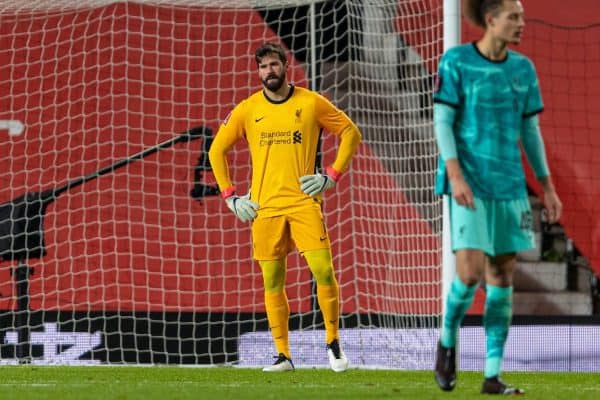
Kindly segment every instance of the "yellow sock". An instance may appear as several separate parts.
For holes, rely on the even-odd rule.
[[[281,291],[279,292],[265,292],[264,296],[267,315],[272,336],[276,347],[277,353],[283,353],[287,358],[291,358],[289,346],[289,332],[288,328],[289,314],[290,314],[288,300],[285,291]]]
[[[305,252],[304,256],[317,283],[317,296],[319,305],[322,313],[326,331],[326,343],[330,343],[335,339],[339,339],[339,287],[333,269],[331,254],[330,249],[319,249]]]
[[[289,331],[288,326],[290,313],[288,300],[285,291],[286,259],[262,261],[259,261],[263,275],[265,306],[271,332],[276,347],[277,353],[283,353],[286,357],[291,358],[289,347]]]
[[[332,286],[317,285],[317,292],[318,302],[322,313],[326,331],[326,343],[330,343],[335,339],[339,339],[339,290],[337,282],[335,280]]]

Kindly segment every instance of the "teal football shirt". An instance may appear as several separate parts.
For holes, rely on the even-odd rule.
[[[510,200],[526,197],[526,186],[519,142],[522,119],[543,111],[543,105],[536,72],[532,62],[525,56],[510,50],[504,60],[494,61],[487,58],[480,53],[474,43],[453,47],[443,55],[440,61],[434,97],[435,102],[446,104],[456,109],[456,118],[453,129],[457,150],[457,155],[464,176],[475,196],[484,199]],[[436,182],[436,194],[450,194],[450,188],[444,163],[440,156]]]

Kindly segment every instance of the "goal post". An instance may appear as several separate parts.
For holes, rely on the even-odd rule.
[[[104,0],[0,0],[0,207],[28,193],[40,193],[99,170],[200,125],[214,132],[233,106],[261,87],[252,53],[264,41],[282,42],[290,57],[289,81],[321,92],[354,119],[365,137],[347,175],[325,197],[324,208],[341,294],[341,338],[353,366],[420,369],[431,368],[441,307],[442,203],[432,193],[437,157],[431,114],[431,92],[435,68],[443,46],[443,1],[437,0],[314,1],[310,0],[152,0],[123,2]],[[171,146],[67,191],[43,208],[43,251],[20,262],[8,258],[0,262],[0,365],[27,362],[42,364],[230,364],[256,366],[272,362],[273,349],[263,303],[262,276],[252,257],[249,226],[236,220],[214,190],[215,181],[205,154],[213,137],[206,135],[198,141]],[[326,365],[322,322],[308,268],[295,251],[289,256],[286,287],[292,315],[290,321],[292,351],[296,365]],[[233,179],[242,191],[249,185],[249,152],[241,144],[233,149],[229,163]],[[337,143],[331,135],[323,134],[323,163],[334,159]]]
[[[446,311],[446,302],[443,300],[447,298],[456,269],[456,262],[454,254],[452,251],[451,240],[450,217],[450,199],[447,195],[443,197],[442,212],[443,227],[442,228],[442,276],[441,280],[442,288],[441,294],[442,302],[442,319]],[[444,0],[443,7],[443,19],[444,23],[443,38],[443,47],[445,51],[461,43],[461,7],[460,0]]]

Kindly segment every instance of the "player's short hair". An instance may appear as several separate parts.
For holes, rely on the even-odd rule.
[[[283,64],[286,64],[287,59],[284,48],[280,44],[269,42],[267,42],[262,45],[256,49],[255,54],[255,59],[258,66],[263,58],[268,55],[273,54],[277,56]]]
[[[502,6],[505,0],[463,0],[463,6],[464,14],[471,23],[484,29],[486,28],[485,15],[491,12],[493,14],[498,13]],[[516,0],[507,0],[510,1],[518,1]]]

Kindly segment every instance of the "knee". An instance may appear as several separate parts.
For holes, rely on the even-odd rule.
[[[278,292],[284,290],[285,282],[285,269],[286,271],[285,261],[279,260],[272,261],[260,261],[259,264],[261,267],[263,278],[264,290],[267,292]]]
[[[477,268],[464,268],[466,269],[457,268],[457,273],[460,279],[466,286],[471,287],[481,282],[483,274],[483,271]]]
[[[335,279],[330,251],[327,249],[322,249],[303,253],[304,256],[315,279],[318,285],[323,285],[330,286],[335,283]]]
[[[314,277],[318,285],[322,285],[329,286],[333,285],[335,280],[333,270],[333,266],[330,264],[318,264],[309,266]]]
[[[271,276],[267,276],[263,275],[263,279],[264,289],[267,292],[278,292],[283,291],[284,287],[284,282],[280,279],[277,277]]]
[[[512,254],[504,255],[493,258],[487,266],[486,273],[486,279],[487,283],[497,286],[504,287],[512,286],[513,276],[516,265],[516,255]]]
[[[457,272],[458,276],[465,285],[470,286],[478,284],[482,279],[485,268],[486,258],[483,252],[466,250],[457,252],[456,262]]]

